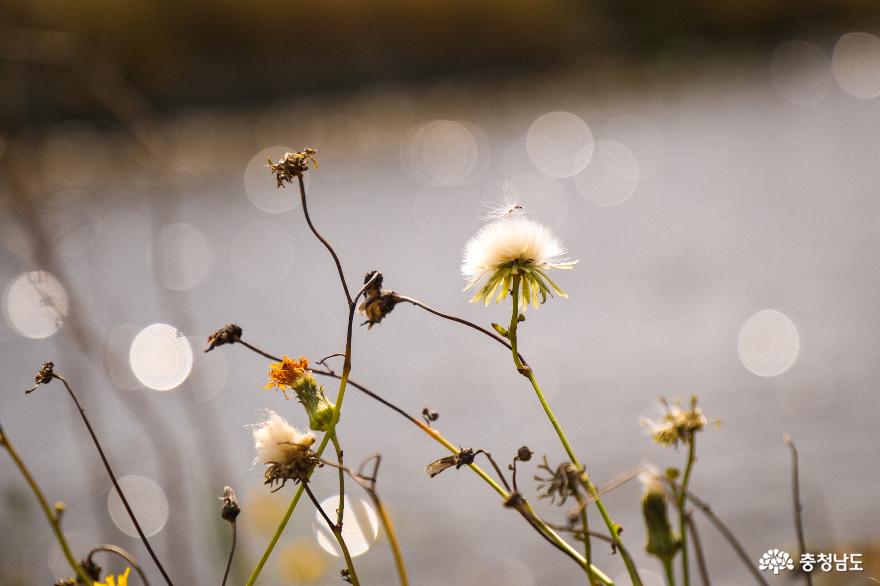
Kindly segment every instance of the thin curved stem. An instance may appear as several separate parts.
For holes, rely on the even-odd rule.
[[[507,336],[510,341],[510,348],[515,366],[519,372],[528,378],[549,420],[557,434],[572,464],[577,467],[581,481],[590,496],[594,501],[620,553],[632,582],[634,586],[643,586],[636,567],[628,551],[623,545],[619,535],[619,527],[611,518],[600,497],[596,486],[590,479],[584,467],[579,461],[563,430],[545,397],[531,367],[526,364],[521,360],[518,350],[517,326],[520,320],[519,305],[521,275],[517,274],[513,276],[511,293],[512,303],[512,314]],[[585,534],[585,540],[589,540],[589,536]]]
[[[85,425],[108,475],[125,509],[146,549],[166,582],[170,586],[174,585],[150,544],[135,515],[113,471],[101,445],[82,407],[67,380],[57,373],[53,373],[52,377],[61,381],[79,411],[81,418]]]
[[[690,586],[689,558],[688,551],[687,518],[685,507],[685,493],[688,487],[695,461],[696,448],[695,447],[696,434],[692,432],[689,435],[687,460],[681,484],[682,489],[678,495],[679,525],[679,532],[682,542],[681,556],[682,564],[682,578],[683,586]]]
[[[307,482],[303,482],[302,485],[306,493],[327,524],[336,539],[341,550],[347,566],[349,580],[355,586],[359,586],[359,582],[352,560],[350,553],[343,537],[341,527],[333,523],[324,510],[309,487]]]
[[[230,550],[221,584],[221,586],[225,586],[230,572],[236,547],[237,535],[237,531],[236,520],[234,519],[230,521],[232,538]]]
[[[120,547],[112,544],[104,544],[94,548],[86,555],[86,559],[89,563],[93,563],[92,559],[95,554],[101,552],[111,553],[124,559],[127,563],[133,567],[140,578],[144,586],[149,586],[149,582],[143,570],[137,560],[132,554]]]
[[[340,260],[335,250],[332,246],[318,231],[313,224],[308,211],[306,193],[302,174],[298,174],[298,181],[304,215],[307,223],[314,236],[324,245],[331,255],[336,266],[339,276],[348,304],[350,305],[354,303],[349,290]]]
[[[401,302],[409,303],[441,318],[464,325],[481,333],[491,338],[508,349],[511,349],[511,343],[495,333],[470,321],[460,317],[439,311],[416,299],[411,297],[400,295],[396,295],[396,299]],[[527,365],[527,360],[519,353],[519,358],[522,363]]]
[[[0,445],[6,449],[22,476],[37,499],[47,519],[66,560],[76,575],[87,584],[91,584],[93,580],[88,575],[82,567],[76,560],[65,537],[61,531],[60,518],[57,512],[50,507],[41,489],[1,428],[0,429]]]

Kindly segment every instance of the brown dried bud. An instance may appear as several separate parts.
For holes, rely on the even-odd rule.
[[[209,346],[204,351],[208,352],[218,346],[226,344],[232,344],[241,340],[242,332],[242,328],[235,324],[228,324],[212,334],[208,338],[208,342]]]
[[[368,319],[360,325],[368,325],[368,329],[381,322],[394,308],[400,301],[399,296],[393,291],[382,289],[383,276],[376,271],[371,271],[365,275],[364,283],[369,285],[365,290],[365,301],[358,307],[358,313],[365,316]]]
[[[236,519],[240,512],[240,510],[234,490],[230,486],[225,486],[223,496],[219,498],[223,503],[221,511],[221,518],[231,523],[235,522]]]
[[[517,459],[523,462],[527,462],[532,458],[533,452],[526,446],[522,446],[517,453]]]

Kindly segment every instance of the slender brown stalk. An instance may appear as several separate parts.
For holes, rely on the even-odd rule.
[[[464,325],[481,333],[491,338],[502,345],[510,351],[511,345],[509,341],[496,334],[496,333],[480,326],[466,319],[439,311],[416,299],[411,297],[396,294],[396,298],[401,302],[409,303],[441,318]],[[517,351],[520,361],[527,366],[528,364],[524,357]]]
[[[350,553],[343,537],[341,527],[336,524],[331,520],[323,509],[310,488],[307,481],[303,481],[302,485],[306,493],[327,524],[337,541],[343,554],[347,567],[349,581],[355,586],[359,586],[359,582],[352,560]]]
[[[112,544],[105,544],[94,548],[87,554],[86,559],[90,564],[94,563],[92,558],[96,553],[103,552],[111,553],[122,558],[132,567],[133,567],[140,578],[144,586],[149,586],[149,582],[146,575],[137,560],[132,554],[120,547]]]
[[[94,444],[107,473],[110,478],[119,497],[141,540],[167,584],[173,586],[173,583],[156,555],[138,521],[113,471],[101,445],[82,407],[67,380],[53,371],[52,378],[60,380],[76,406]]]
[[[297,176],[299,186],[304,215],[310,229],[314,235],[325,247],[331,255],[336,266],[339,276],[348,304],[351,305],[355,302],[350,293],[340,260],[334,248],[318,231],[315,227],[308,212],[306,192],[305,189],[303,176],[301,173]]]
[[[691,514],[687,514],[686,517],[687,528],[690,535],[702,583],[705,586],[710,586],[710,582],[707,564],[704,555],[696,523],[693,519]]]
[[[81,565],[77,562],[61,529],[60,514],[62,510],[59,502],[54,508],[50,507],[42,491],[27,467],[0,426],[0,444],[9,454],[22,476],[37,499],[47,519],[66,560],[76,575],[87,584],[93,582]]]
[[[230,550],[221,584],[221,586],[225,586],[230,572],[236,547],[237,537],[237,529],[236,520],[233,519],[230,523],[232,537]]]
[[[798,556],[800,559],[807,550],[802,520],[802,513],[803,507],[800,496],[799,475],[799,461],[797,449],[791,437],[786,434],[783,441],[789,446],[791,452],[792,462],[792,492],[794,512],[794,519],[799,550]],[[810,572],[802,572],[808,585],[812,586],[813,582]]]

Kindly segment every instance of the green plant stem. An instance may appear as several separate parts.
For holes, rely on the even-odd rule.
[[[547,416],[555,430],[571,462],[577,467],[581,481],[591,498],[595,503],[610,533],[615,545],[620,552],[633,586],[643,586],[631,556],[623,545],[619,535],[619,527],[611,518],[609,513],[603,503],[596,487],[589,477],[583,465],[581,465],[563,430],[545,397],[531,367],[526,365],[521,361],[518,349],[517,327],[519,322],[519,296],[521,275],[515,273],[512,280],[512,315],[508,332],[513,360],[518,371],[528,378]],[[589,535],[585,535],[585,541],[589,541]]]
[[[591,565],[591,540],[589,534],[589,523],[586,503],[581,502],[580,510],[580,514],[584,535],[584,555],[587,565]],[[588,583],[592,586],[592,576],[588,575]]]
[[[59,515],[48,503],[39,486],[3,431],[0,429],[0,443],[6,450],[19,470],[22,476],[37,499],[47,519],[66,560],[76,575],[87,584],[91,584],[93,581],[76,560],[61,529]]]
[[[388,538],[393,557],[398,574],[401,586],[409,586],[408,578],[400,546],[386,509],[381,501],[377,498],[373,492],[369,492],[370,496],[373,501],[374,506],[379,514],[380,521]]]
[[[679,526],[679,533],[682,544],[681,556],[682,564],[682,576],[683,586],[690,586],[688,543],[686,504],[686,494],[695,461],[696,450],[695,445],[696,434],[692,432],[689,436],[687,461],[681,484],[681,489],[678,494]]]
[[[359,586],[359,582],[352,560],[351,556],[344,539],[343,539],[341,527],[338,526],[330,519],[309,487],[307,482],[303,482],[302,486],[315,507],[327,524],[329,529],[333,534],[341,550],[347,565],[349,582],[355,586]]]
[[[668,558],[663,560],[664,571],[666,579],[667,586],[676,586],[675,578],[673,566],[673,562],[671,558]]]
[[[338,466],[339,478],[339,496],[337,510],[337,520],[336,525],[341,529],[343,525],[344,507],[345,481],[345,474],[343,468],[343,451],[337,435],[334,430],[331,438],[336,454]]]

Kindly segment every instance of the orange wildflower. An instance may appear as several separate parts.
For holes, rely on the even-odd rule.
[[[280,389],[284,395],[285,399],[289,398],[286,393],[287,389],[293,388],[302,380],[309,375],[308,366],[308,358],[302,357],[298,360],[292,359],[285,355],[282,360],[283,361],[270,364],[269,373],[270,380],[264,387],[264,389]]]

